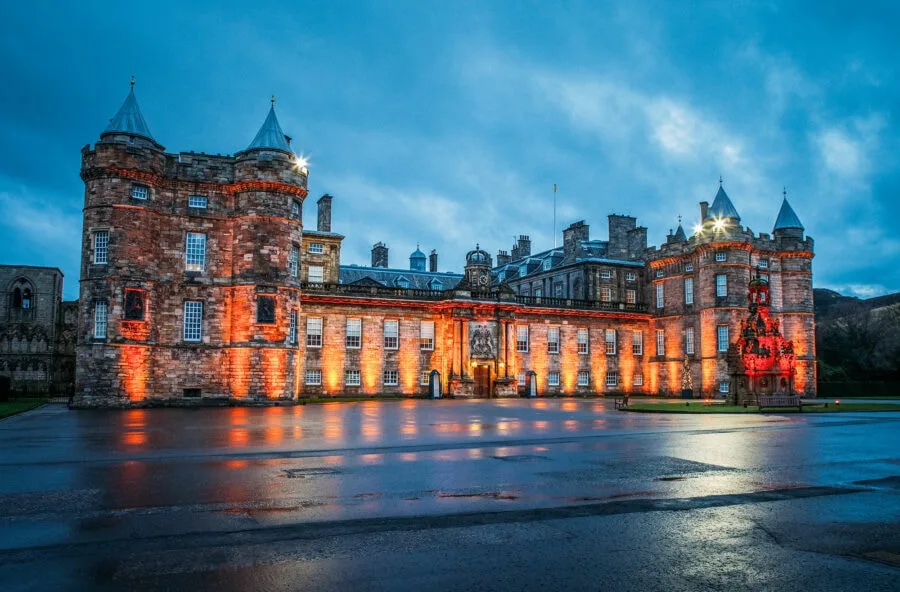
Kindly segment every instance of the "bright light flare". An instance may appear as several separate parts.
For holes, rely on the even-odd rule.
[[[725,219],[721,218],[717,218],[713,219],[713,226],[714,230],[719,231],[720,231],[725,227],[726,223]]]
[[[310,163],[309,157],[303,154],[299,154],[294,156],[294,164],[303,174],[308,174],[308,167]]]
[[[702,223],[698,223],[694,225],[693,230],[695,235],[699,235],[702,233],[703,227]]]

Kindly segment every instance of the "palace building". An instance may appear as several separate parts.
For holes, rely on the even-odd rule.
[[[83,407],[293,401],[307,396],[388,395],[531,396],[630,392],[680,394],[687,371],[697,396],[726,393],[733,389],[727,364],[728,349],[740,336],[751,273],[761,273],[771,287],[771,313],[795,348],[796,371],[788,388],[813,396],[816,388],[811,263],[814,245],[785,198],[772,234],[755,234],[740,225],[740,216],[721,185],[711,206],[700,202],[702,225],[689,238],[681,226],[659,247],[647,247],[647,231],[631,216],[609,215],[607,240],[592,239],[583,220],[563,230],[563,247],[534,253],[527,235],[494,258],[477,245],[467,254],[463,273],[439,272],[437,251],[411,253],[408,268],[390,268],[388,244],[373,245],[371,266],[341,264],[342,235],[332,231],[332,195],[319,197],[315,230],[303,228],[303,204],[308,192],[308,171],[280,127],[273,103],[260,129],[247,148],[231,156],[168,152],[153,138],[132,90],[95,145],[81,149],[85,199],[74,406]]]

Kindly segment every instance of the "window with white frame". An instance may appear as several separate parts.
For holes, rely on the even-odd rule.
[[[727,381],[720,381],[719,386],[719,392],[725,394],[729,393],[729,382]]]
[[[577,374],[577,386],[590,386],[590,371],[579,371]]]
[[[638,275],[634,272],[627,272],[626,275],[626,281],[636,281]]]
[[[318,386],[322,384],[322,371],[319,369],[307,369],[305,372],[305,385]]]
[[[409,288],[410,284],[409,280],[405,277],[398,277],[395,282],[397,287],[404,288]]]
[[[519,277],[523,277],[528,274],[527,273],[527,265],[528,264],[524,263],[520,265],[519,264],[518,272]]]
[[[685,353],[692,356],[695,352],[694,341],[694,331],[693,327],[686,327],[684,330],[684,340]]]
[[[359,349],[361,346],[361,319],[355,318],[348,318],[346,321],[346,328],[345,347],[348,349]]]
[[[729,329],[728,325],[717,325],[717,352],[727,352],[729,345]]]
[[[547,335],[548,353],[555,354],[559,353],[560,349],[560,331],[559,327],[549,327]]]
[[[385,370],[383,373],[383,382],[384,386],[397,386],[399,383],[399,374],[397,370]]]
[[[290,345],[297,345],[297,312],[295,309],[291,309],[289,317],[290,321],[289,328],[289,333],[288,340]]]
[[[420,382],[420,386],[428,386],[430,383],[430,371],[426,370],[425,370],[421,372]]]
[[[517,325],[516,330],[516,352],[528,353],[529,349],[529,330],[527,325]]]
[[[517,380],[518,386],[525,386],[526,384],[526,374],[523,372],[517,374]]]
[[[664,277],[665,274],[663,270],[657,270],[656,272],[656,276],[657,278],[661,278]]]
[[[296,220],[300,220],[301,216],[301,205],[299,201],[293,200],[291,203],[291,218]]]
[[[310,265],[307,266],[308,272],[308,282],[320,284],[324,283],[324,270],[323,266]]]
[[[94,232],[94,251],[93,264],[104,264],[108,263],[108,255],[109,231],[104,230]]]
[[[206,209],[208,205],[208,199],[206,196],[196,195],[189,195],[188,198],[188,207],[195,208]]]
[[[660,357],[665,356],[665,331],[659,328],[656,332],[656,355]]]
[[[616,329],[605,329],[605,350],[607,355],[615,355],[617,352],[617,346]]]
[[[684,301],[686,305],[693,304],[694,298],[694,293],[693,278],[684,278]]]
[[[769,275],[767,274],[760,274],[759,277],[760,281],[765,281],[767,284],[769,280]]]
[[[542,260],[542,270],[545,271],[550,270],[552,265],[552,260],[549,258]]]
[[[186,236],[185,261],[185,269],[188,271],[203,271],[205,268],[206,242],[206,235],[201,233],[192,233],[188,232]]]
[[[769,265],[769,263],[767,259],[760,259],[758,262],[758,267],[762,269],[767,269]]]
[[[636,386],[643,386],[643,375],[640,373],[636,373],[633,377],[633,385]]]
[[[134,199],[143,200],[147,200],[149,196],[149,189],[147,186],[139,184],[133,184],[131,188],[131,197]]]
[[[684,268],[685,272],[692,272],[694,269],[694,265],[691,263],[687,263]]]
[[[306,345],[310,348],[321,348],[323,343],[323,319],[320,317],[308,317],[306,324]]]
[[[533,291],[533,293],[534,297],[538,298],[542,297],[542,287],[540,286],[536,286]]]
[[[184,301],[184,308],[183,331],[183,341],[198,342],[202,340],[202,328],[203,302],[199,301]]]
[[[722,297],[727,296],[727,276],[723,274],[717,274],[716,277],[716,297]]]
[[[727,256],[726,252],[722,251],[720,251],[715,253],[715,261],[718,262],[724,262],[727,260]]]
[[[603,269],[605,270],[601,270],[601,274],[600,275],[601,279],[611,279],[612,277],[612,272],[611,270]]]
[[[293,278],[299,278],[299,261],[300,257],[299,248],[300,247],[294,246],[291,248],[290,261],[290,276]]]
[[[583,355],[587,355],[589,352],[589,330],[586,328],[579,328],[577,332],[577,346],[578,354]]]
[[[632,354],[636,356],[643,356],[643,333],[640,331],[632,331]]]
[[[310,243],[308,246],[308,252],[312,254],[324,254],[324,245],[320,243]]]
[[[636,290],[632,289],[625,289],[626,297],[626,304],[636,304]]]
[[[422,321],[420,325],[420,349],[423,351],[430,351],[434,350],[434,333],[435,327],[433,321]]]
[[[618,385],[618,373],[614,371],[608,371],[605,378],[605,385],[608,387],[614,387]]]
[[[394,350],[398,349],[399,343],[399,320],[384,320],[384,348],[390,350]]]
[[[346,370],[344,377],[344,382],[346,386],[361,386],[361,374],[359,370]]]
[[[430,283],[430,289],[433,291],[441,291],[444,289],[444,285],[441,281],[436,279],[432,279]]]
[[[664,307],[664,283],[656,283],[656,306],[659,310]]]
[[[559,386],[560,382],[560,373],[555,371],[548,373],[548,386]]]
[[[601,289],[601,302],[610,302],[612,299],[612,288],[604,285]]]
[[[108,315],[108,302],[101,300],[94,303],[94,330],[93,335],[95,339],[104,339],[107,337]]]

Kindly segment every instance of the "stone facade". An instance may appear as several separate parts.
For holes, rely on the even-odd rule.
[[[44,395],[51,394],[61,395],[71,393],[74,387],[75,365],[75,328],[77,320],[77,303],[62,301],[63,273],[57,268],[0,265],[0,287],[3,291],[0,297],[0,375],[11,378],[11,388],[15,393]]]

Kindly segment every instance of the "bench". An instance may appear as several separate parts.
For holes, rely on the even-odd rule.
[[[802,405],[800,395],[794,395],[790,396],[786,395],[771,395],[769,396],[759,396],[758,405],[760,411],[764,408],[778,408],[795,407],[802,413]]]
[[[626,408],[628,405],[629,399],[630,398],[626,395],[620,398],[616,398],[614,404],[616,410],[620,410]]]

